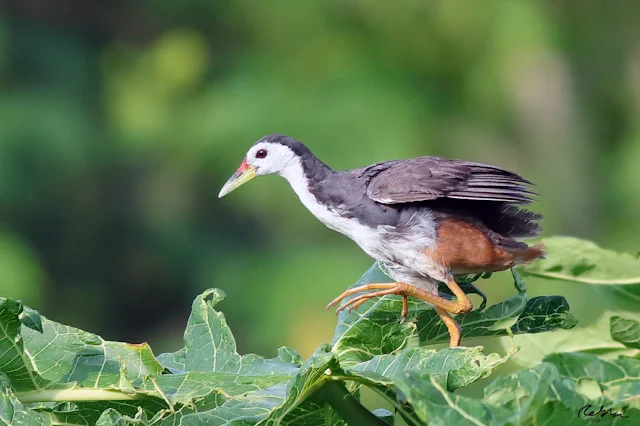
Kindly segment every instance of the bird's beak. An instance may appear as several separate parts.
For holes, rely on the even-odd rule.
[[[238,169],[230,178],[225,184],[222,188],[219,194],[219,198],[221,198],[239,187],[247,182],[251,180],[256,176],[256,172],[254,167],[250,166],[245,159],[242,163]]]

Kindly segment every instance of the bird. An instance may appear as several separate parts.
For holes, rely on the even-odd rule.
[[[514,173],[493,165],[429,156],[387,161],[352,170],[334,170],[319,159],[300,141],[282,134],[271,134],[261,138],[251,146],[240,166],[224,185],[219,194],[220,199],[257,176],[276,174],[286,179],[305,207],[326,226],[352,239],[363,251],[382,265],[394,282],[388,283],[370,283],[348,289],[328,304],[327,309],[337,305],[349,296],[355,296],[343,303],[336,311],[355,309],[370,299],[387,295],[398,295],[402,297],[401,323],[407,319],[409,296],[430,304],[448,329],[450,347],[460,346],[462,330],[451,314],[460,315],[473,311],[472,303],[456,281],[456,277],[463,275],[500,272],[545,256],[543,244],[529,245],[521,240],[539,235],[542,216],[524,208],[537,197],[531,182]],[[438,283],[444,283],[456,297],[451,299],[438,295]]]

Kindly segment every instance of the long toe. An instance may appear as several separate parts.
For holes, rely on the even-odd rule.
[[[327,310],[332,307],[337,305],[340,301],[349,296],[363,291],[372,290],[389,289],[394,288],[396,283],[377,283],[373,284],[368,284],[349,289],[344,292],[330,302],[326,307]]]
[[[345,303],[337,309],[337,313],[345,309],[350,306],[351,306],[350,310],[352,310],[359,306],[363,303],[370,299],[386,295],[395,293],[395,289],[388,289],[361,295],[350,300]]]

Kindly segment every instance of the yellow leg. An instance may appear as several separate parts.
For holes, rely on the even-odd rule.
[[[472,303],[464,292],[455,281],[456,280],[446,281],[445,283],[447,286],[453,293],[456,297],[456,309],[452,310],[444,308],[448,311],[455,314],[464,313],[468,313],[474,308]]]
[[[398,282],[392,283],[380,283],[368,284],[353,288],[346,291],[329,303],[327,309],[340,303],[340,301],[349,296],[363,291],[372,290],[379,290],[374,292],[360,295],[348,301],[337,309],[338,312],[348,308],[351,310],[355,309],[368,300],[372,298],[379,297],[390,294],[402,295],[403,305],[401,314],[402,318],[401,322],[405,321],[407,316],[408,308],[407,296],[412,296],[434,305],[436,312],[444,322],[450,334],[450,346],[459,346],[461,335],[461,329],[449,313],[459,314],[470,312],[474,306],[456,282],[452,280],[446,283],[456,297],[455,302],[407,284]]]
[[[368,284],[347,290],[328,304],[327,309],[338,304],[340,301],[349,296],[363,291],[372,290],[383,290],[385,293],[377,292],[365,294],[348,301],[345,305],[341,306],[341,310],[360,301],[388,294],[395,294],[407,296],[412,296],[439,307],[451,313],[457,314],[470,312],[473,307],[471,302],[455,281],[446,283],[458,300],[454,302],[442,297],[425,291],[419,288],[403,283],[398,282],[394,283],[384,283]]]
[[[406,320],[408,312],[408,300],[406,295],[404,293],[402,296],[403,308],[402,306],[401,317],[401,323],[404,323]]]
[[[460,345],[461,335],[462,329],[451,316],[448,312],[438,307],[434,307],[434,309],[446,326],[450,335],[450,347],[456,347]]]

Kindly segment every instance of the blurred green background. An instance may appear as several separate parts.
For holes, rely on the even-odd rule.
[[[325,228],[305,210],[282,178],[260,178],[221,201],[216,194],[254,141],[267,133],[285,133],[303,141],[333,168],[353,168],[384,160],[422,155],[439,155],[496,164],[518,172],[538,184],[545,236],[560,233],[590,238],[609,248],[637,251],[640,230],[640,9],[635,1],[416,1],[377,2],[361,0],[298,1],[144,0],[4,0],[0,15],[0,296],[20,298],[52,319],[95,332],[110,340],[149,341],[157,352],[178,349],[192,298],[208,287],[221,287],[229,296],[221,305],[242,350],[274,357],[277,346],[288,345],[307,355],[332,336],[336,317],[323,306],[357,279],[372,262],[353,242]],[[494,303],[514,292],[507,273],[481,284]]]

